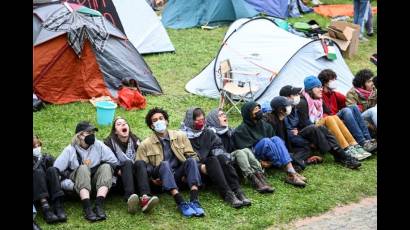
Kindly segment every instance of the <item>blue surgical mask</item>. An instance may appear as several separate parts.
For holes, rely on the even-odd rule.
[[[166,121],[164,120],[159,120],[153,123],[154,129],[155,131],[159,133],[163,133],[165,132],[167,128]]]

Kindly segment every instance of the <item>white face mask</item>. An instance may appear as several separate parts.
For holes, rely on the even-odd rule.
[[[293,99],[293,105],[295,105],[295,106],[299,104],[300,100],[300,96],[295,96]]]
[[[286,109],[286,114],[289,115],[290,114],[292,110],[292,106],[287,106]]]
[[[41,155],[41,147],[36,147],[38,148],[33,148],[33,156],[36,157],[40,157]]]
[[[154,124],[153,122],[154,130],[159,133],[163,133],[165,132],[167,127],[166,125],[166,121],[164,120],[160,120],[156,121]]]
[[[328,87],[328,88],[332,90],[336,89],[336,85],[337,85],[335,80],[333,80],[329,82]]]

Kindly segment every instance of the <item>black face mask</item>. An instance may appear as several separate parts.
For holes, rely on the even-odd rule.
[[[263,114],[261,110],[259,110],[255,115],[255,119],[259,121],[260,120],[263,118]]]
[[[93,134],[91,134],[89,135],[84,138],[84,142],[88,145],[93,145],[95,141],[95,135]]]

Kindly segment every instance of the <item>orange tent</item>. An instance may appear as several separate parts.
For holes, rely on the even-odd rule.
[[[33,10],[33,63],[33,91],[41,100],[56,104],[61,104],[86,100],[96,97],[104,96],[117,97],[117,91],[123,79],[135,79],[139,84],[143,93],[161,94],[162,90],[154,76],[142,57],[131,43],[126,39],[125,35],[103,17],[85,7],[73,4],[67,5],[58,3],[39,7]],[[78,9],[84,11],[79,13],[71,9]]]

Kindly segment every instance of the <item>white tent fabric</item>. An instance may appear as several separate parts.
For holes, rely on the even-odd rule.
[[[175,49],[168,35],[159,18],[145,0],[111,0],[114,4],[122,25],[128,38],[141,54],[148,53],[153,53],[175,51]]]
[[[345,93],[350,89],[353,76],[337,48],[337,60],[330,61],[325,58],[323,49],[319,40],[314,40],[297,36],[278,27],[269,18],[258,18],[254,19],[239,19],[232,24],[225,35],[224,41],[216,57],[202,72],[192,79],[186,85],[186,90],[194,94],[214,98],[218,98],[220,95],[219,91],[220,83],[218,69],[221,61],[229,59],[232,67],[234,80],[250,81],[252,85],[258,86],[260,90],[255,93],[255,97],[260,104],[270,100],[274,97],[278,95],[281,88],[286,85],[291,85],[303,87],[303,81],[306,76],[313,75],[317,76],[320,71],[328,68],[334,70],[338,76],[337,81],[338,91]],[[271,79],[273,72],[279,73]]]

